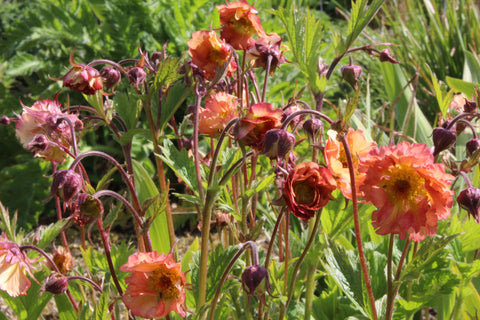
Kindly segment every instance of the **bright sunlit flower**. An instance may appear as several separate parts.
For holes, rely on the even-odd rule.
[[[237,116],[237,107],[238,103],[235,96],[223,92],[219,92],[211,95],[205,102],[205,108],[200,108],[199,113],[199,133],[214,137],[218,136],[228,123]]]
[[[216,32],[212,30],[208,31],[203,30],[194,32],[191,39],[188,41],[189,53],[192,58],[192,62],[203,71],[206,78],[213,79],[217,69],[221,69],[224,64],[229,60],[232,53],[230,49],[224,41],[217,36]],[[232,60],[227,68],[227,75],[231,75],[236,69],[236,63]]]
[[[239,1],[228,3],[224,5],[217,6],[219,12],[221,25],[222,25],[221,37],[235,49],[238,50],[246,50],[250,48],[254,45],[255,41],[252,37],[255,34],[263,34],[264,32],[259,19],[256,15],[257,12],[254,7],[250,6],[247,1],[243,0],[244,1]]]
[[[328,169],[320,166],[316,162],[301,163],[291,170],[285,181],[283,189],[283,197],[291,213],[300,219],[307,220],[313,217],[316,211],[326,206],[331,197],[331,193],[336,189],[336,183]]]
[[[15,297],[21,295],[25,295],[31,284],[30,280],[27,278],[26,273],[30,273],[30,265],[28,260],[17,244],[9,241],[4,233],[0,237],[0,290],[7,292],[10,296]]]
[[[75,114],[71,114],[63,113],[60,108],[61,104],[56,100],[50,100],[46,99],[44,100],[36,101],[30,108],[22,104],[23,112],[16,124],[16,136],[27,150],[32,151],[36,157],[44,158],[47,161],[54,161],[60,163],[64,162],[66,154],[63,150],[68,150],[71,144],[72,138],[70,127],[66,121],[56,121],[62,117],[68,117],[76,129],[80,129],[84,126]]]
[[[336,181],[338,187],[346,198],[352,199],[351,183],[347,160],[344,148],[342,143],[333,137],[330,137],[327,141],[324,150],[324,155],[326,163]],[[366,174],[358,172],[359,158],[364,157],[369,153],[369,151],[376,147],[376,142],[367,142],[362,130],[354,130],[350,127],[345,137],[346,137],[352,157],[354,167],[357,189],[357,193],[360,197],[362,192],[359,192],[358,187],[363,181]]]
[[[173,310],[183,317],[186,315],[185,298],[186,295],[185,290],[186,279],[184,273],[181,272],[181,264],[175,262],[171,254],[166,255],[164,254],[158,255],[158,252],[142,252],[131,255],[128,260],[128,263],[121,266],[120,271],[129,272],[132,274],[125,280],[128,286],[122,298],[122,300],[135,316],[139,316],[145,318],[163,318]]]
[[[405,239],[407,232],[410,240],[420,241],[436,233],[438,220],[447,219],[450,215],[450,211],[453,201],[453,191],[448,188],[454,177],[446,173],[443,164],[434,163],[433,151],[424,144],[411,144],[407,142],[401,142],[396,146],[382,147],[372,150],[367,157],[360,162],[360,171],[366,173],[366,177],[359,189],[364,192],[364,198],[378,208],[372,215],[372,224],[379,235],[398,234],[401,239]]]

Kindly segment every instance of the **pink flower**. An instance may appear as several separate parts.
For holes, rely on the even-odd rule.
[[[443,164],[434,163],[433,151],[424,144],[411,144],[407,142],[401,142],[396,146],[382,147],[372,150],[360,163],[359,171],[366,173],[366,177],[359,189],[364,192],[364,198],[378,208],[372,215],[372,224],[379,235],[398,234],[401,239],[405,239],[407,231],[410,240],[419,241],[436,234],[438,221],[449,217],[453,199],[453,192],[449,187],[454,177],[446,173]]]
[[[120,270],[126,272],[130,272],[132,275],[126,278],[127,288],[122,298],[122,300],[135,316],[139,316],[145,318],[161,318],[166,316],[173,310],[183,317],[186,317],[185,296],[185,287],[186,279],[184,273],[181,272],[181,264],[175,262],[171,254],[166,255],[162,254],[160,255],[156,252],[142,252],[129,256],[128,263],[121,266]]]
[[[60,163],[64,162],[66,154],[64,150],[68,150],[71,144],[72,138],[70,127],[66,121],[56,121],[62,117],[68,117],[77,129],[83,126],[82,122],[78,119],[77,115],[64,113],[60,109],[60,103],[56,100],[46,100],[36,101],[30,108],[22,104],[23,112],[16,124],[16,136],[27,150],[32,151],[36,157],[44,158],[47,161],[53,161]]]
[[[265,34],[259,19],[256,15],[257,12],[254,7],[250,6],[247,1],[243,0],[243,1],[230,2],[225,5],[216,6],[219,12],[221,25],[222,25],[221,37],[235,49],[238,50],[246,50],[252,47],[255,43],[255,40],[251,36],[255,34]]]
[[[27,278],[26,273],[31,274],[29,261],[17,244],[9,241],[4,233],[0,237],[0,289],[7,292],[10,296],[15,297],[21,295],[25,295],[31,284],[30,280]]]
[[[218,68],[220,70],[225,63],[229,60],[232,54],[230,49],[223,40],[219,38],[214,30],[206,31],[203,30],[194,32],[191,39],[188,41],[189,51],[188,51],[192,58],[192,62],[203,71],[206,78],[213,79]],[[233,74],[237,67],[235,62],[232,60],[227,68],[227,75],[229,76]]]
[[[205,102],[205,108],[200,108],[199,113],[199,133],[214,137],[218,136],[220,132],[224,129],[229,122],[237,116],[237,107],[238,103],[235,96],[223,92],[219,92],[211,95]]]
[[[63,78],[63,87],[67,87],[75,91],[81,92],[86,95],[93,95],[99,90],[103,90],[103,83],[102,78],[98,70],[94,68],[87,65],[74,63],[73,55],[74,51],[71,52],[70,58],[70,62],[72,67]],[[61,80],[59,79],[52,79],[55,80]]]

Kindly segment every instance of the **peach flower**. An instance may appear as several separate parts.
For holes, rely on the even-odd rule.
[[[152,252],[141,252],[131,255],[128,260],[128,263],[121,266],[120,271],[129,272],[132,274],[125,280],[128,286],[122,298],[122,300],[131,311],[133,315],[145,318],[161,318],[174,311],[183,317],[186,317],[185,297],[185,287],[186,279],[184,273],[181,272],[181,264],[175,262],[172,255],[159,254],[156,251]]]
[[[222,39],[221,40],[213,30],[207,31],[195,31],[189,41],[188,40],[189,53],[192,58],[192,62],[203,71],[206,78],[213,79],[217,70],[222,68],[222,67],[230,58],[232,54],[231,50]],[[236,69],[236,64],[233,60],[227,68],[227,75],[231,75]]]
[[[453,199],[453,192],[449,187],[454,177],[446,173],[443,164],[435,163],[431,148],[428,148],[426,144],[411,144],[407,142],[401,142],[396,146],[382,147],[372,150],[360,163],[360,172],[366,173],[366,177],[359,189],[364,192],[364,198],[378,208],[372,215],[372,224],[379,235],[398,234],[401,239],[405,239],[407,231],[410,240],[419,241],[436,234],[438,221],[449,217]]]
[[[338,187],[346,198],[352,199],[351,183],[347,160],[344,149],[343,144],[333,137],[329,137],[324,148],[324,155],[326,163],[336,181]],[[358,172],[359,158],[364,157],[369,153],[369,151],[376,147],[376,142],[367,142],[362,130],[354,130],[350,127],[345,137],[348,143],[352,157],[355,172],[355,176],[357,188],[357,193],[360,197],[362,192],[359,192],[358,187],[363,181],[366,174]]]
[[[9,241],[5,234],[0,235],[0,290],[7,292],[10,296],[15,297],[21,295],[25,295],[31,284],[30,280],[26,276],[27,271],[31,276],[30,265],[28,259],[17,244]]]
[[[228,3],[217,7],[220,17],[220,22],[222,26],[221,37],[235,49],[238,50],[247,50],[255,44],[255,40],[251,37],[254,35],[265,34],[259,19],[256,15],[257,12],[255,8],[249,5],[246,0]]]
[[[199,133],[214,137],[218,136],[228,123],[237,116],[237,107],[238,103],[235,96],[223,92],[219,92],[211,95],[205,102],[205,108],[200,108],[199,113]]]

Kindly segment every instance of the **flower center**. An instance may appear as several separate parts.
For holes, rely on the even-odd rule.
[[[158,293],[161,299],[169,300],[173,300],[178,298],[180,293],[177,285],[183,281],[179,276],[178,272],[174,270],[169,269],[164,266],[160,266],[150,274],[150,284],[152,287],[152,289]]]
[[[310,204],[314,201],[315,195],[314,190],[307,184],[303,182],[299,182],[293,185],[293,190],[295,195],[295,199],[298,204]]]
[[[392,201],[399,201],[403,203],[414,203],[420,197],[426,196],[426,191],[424,187],[425,181],[416,171],[416,170],[407,166],[397,165],[385,171],[385,177],[382,185]]]

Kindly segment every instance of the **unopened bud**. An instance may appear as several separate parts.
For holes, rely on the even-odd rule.
[[[314,119],[307,119],[303,124],[303,128],[310,138],[316,137],[316,136],[323,128],[323,123],[320,119],[316,118],[312,118]]]
[[[120,82],[121,78],[121,74],[119,70],[118,70],[114,67],[110,66],[106,66],[101,69],[100,74],[103,80],[104,85],[106,90],[114,89],[116,85]]]
[[[465,99],[464,112],[471,113],[475,112],[476,108],[477,108],[477,104],[475,100],[473,100]]]
[[[267,131],[264,138],[264,143],[263,154],[270,158],[279,160],[284,158],[290,153],[293,148],[295,144],[295,136],[291,133],[286,130],[282,129],[272,129]]]
[[[53,180],[51,188],[51,195],[56,194],[66,202],[72,199],[80,190],[82,186],[82,178],[79,174],[72,170],[57,170],[53,175]]]
[[[383,50],[382,50],[379,55],[379,60],[382,62],[388,62],[396,64],[400,63],[400,62],[393,58],[389,49],[387,48]]]
[[[9,125],[11,120],[10,119],[10,118],[5,115],[4,115],[0,117],[0,125],[7,126]]]
[[[468,156],[471,157],[480,149],[480,139],[476,138],[473,138],[466,143],[466,151]]]
[[[142,69],[144,68],[136,67],[132,67],[127,71],[128,78],[130,82],[137,90],[139,89],[139,85],[143,83],[146,78],[146,72]]]
[[[445,150],[452,146],[456,141],[457,137],[455,133],[447,129],[440,127],[438,127],[434,129],[432,133],[432,137],[434,145],[434,150],[433,154],[434,156],[438,155],[441,151]]]
[[[480,202],[480,189],[473,187],[468,187],[460,192],[457,198],[457,201],[461,208],[467,211],[469,215],[474,218],[476,222],[479,222],[479,214],[478,214]]]
[[[68,290],[68,278],[67,278],[60,274],[56,273],[51,273],[46,280],[45,287],[44,285],[43,291],[46,291],[52,293],[56,295],[62,294]]]
[[[351,85],[354,90],[357,90],[357,83],[360,78],[362,73],[362,69],[361,66],[350,64],[351,65],[346,65],[341,68],[342,78],[343,79]]]
[[[260,299],[264,299],[265,293],[266,292],[270,294],[270,287],[269,276],[268,271],[264,268],[258,265],[253,265],[255,266],[250,266],[245,269],[241,276],[242,282],[242,286],[243,290],[247,293],[248,297],[255,296],[259,297]]]

